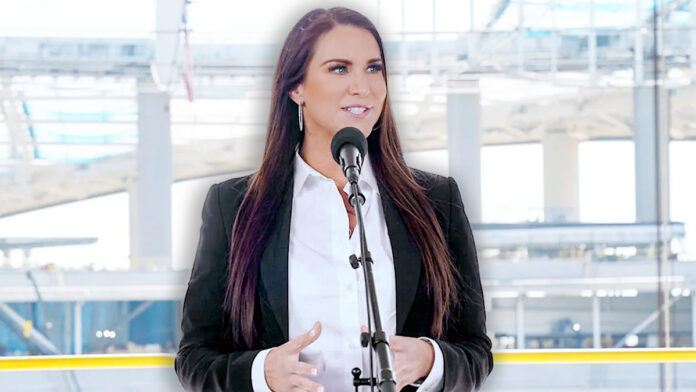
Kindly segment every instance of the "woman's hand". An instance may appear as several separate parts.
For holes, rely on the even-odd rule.
[[[265,359],[264,366],[264,373],[267,385],[273,392],[324,392],[325,388],[321,385],[303,376],[307,375],[318,376],[318,370],[314,365],[299,361],[299,353],[318,338],[321,332],[321,324],[318,320],[308,332],[293,339],[280,346],[274,348],[269,351]]]
[[[389,346],[393,355],[393,361],[392,365],[397,383],[396,391],[400,391],[403,387],[416,381],[421,378],[428,376],[432,368],[434,361],[434,349],[430,343],[421,339],[394,335],[389,335]],[[368,332],[367,327],[363,325],[360,332]]]

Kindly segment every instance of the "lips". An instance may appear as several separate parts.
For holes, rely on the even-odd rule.
[[[350,107],[346,107],[342,108],[343,111],[353,118],[361,119],[366,117],[369,113],[371,109],[367,107],[363,106],[348,106]],[[367,109],[366,110],[359,114],[353,113],[347,109],[351,107],[364,107]]]

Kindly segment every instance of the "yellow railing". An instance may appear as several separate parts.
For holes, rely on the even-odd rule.
[[[639,349],[582,349],[560,350],[555,349],[535,350],[502,350],[494,352],[494,362],[506,364],[544,364],[567,363],[647,363],[688,362],[696,362],[696,348],[646,349]]]
[[[542,350],[504,350],[494,352],[494,360],[496,364],[557,364],[588,363],[639,363],[696,362],[696,348],[673,348],[671,349],[602,349]],[[174,363],[174,354],[115,354],[113,355],[46,356],[0,357],[0,371],[51,370],[132,368],[165,367],[172,367]]]
[[[170,354],[120,354],[106,355],[99,355],[39,356],[4,357],[0,357],[0,371],[47,370],[60,370],[120,368],[174,367],[174,355]]]

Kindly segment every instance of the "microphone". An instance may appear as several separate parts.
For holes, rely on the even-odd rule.
[[[363,162],[364,156],[368,146],[366,138],[361,131],[353,127],[345,127],[335,134],[331,142],[331,150],[334,160],[341,165],[344,174],[351,184],[357,184]]]

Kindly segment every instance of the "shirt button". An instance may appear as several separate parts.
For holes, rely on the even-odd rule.
[[[352,290],[353,286],[352,284],[347,284],[345,287],[346,290]]]

